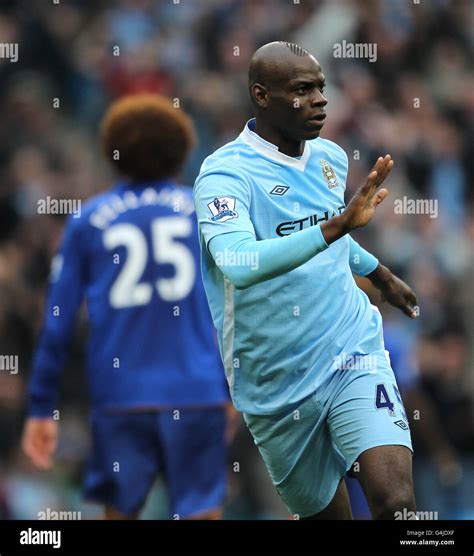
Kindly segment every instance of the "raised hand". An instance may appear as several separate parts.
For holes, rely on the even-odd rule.
[[[368,176],[366,183],[358,189],[345,209],[344,214],[347,227],[351,230],[364,226],[370,222],[374,215],[376,207],[383,201],[388,194],[388,190],[385,188],[379,189],[382,184],[387,177],[394,166],[394,162],[388,153],[384,158],[379,157]]]

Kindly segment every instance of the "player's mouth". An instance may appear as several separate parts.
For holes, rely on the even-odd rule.
[[[311,127],[320,128],[322,128],[324,124],[326,117],[326,113],[320,113],[316,115],[315,115],[310,118],[308,118],[308,122]]]
[[[310,118],[308,120],[313,123],[318,123],[322,125],[324,122],[326,118],[326,113],[324,112],[313,116]]]

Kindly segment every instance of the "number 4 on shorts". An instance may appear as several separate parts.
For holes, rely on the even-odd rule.
[[[377,384],[376,387],[375,405],[377,409],[388,409],[390,417],[395,415],[394,407],[394,403],[391,401],[386,388],[384,384]]]

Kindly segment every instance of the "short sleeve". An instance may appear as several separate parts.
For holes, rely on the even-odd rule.
[[[255,238],[255,230],[250,218],[250,212],[251,194],[250,185],[243,176],[239,176],[237,172],[219,169],[218,171],[207,171],[199,175],[196,181],[193,192],[195,205],[199,228],[207,246],[211,239],[219,235],[237,231],[250,232]]]

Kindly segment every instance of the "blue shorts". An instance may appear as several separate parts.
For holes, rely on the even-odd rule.
[[[331,501],[341,480],[362,452],[370,448],[385,445],[402,445],[412,450],[409,426],[387,352],[380,350],[354,360],[339,370],[332,371],[333,375],[313,394],[282,413],[270,415],[244,415],[245,421],[264,460],[274,485],[291,513],[299,517],[308,517],[322,511]]]
[[[111,507],[126,515],[133,514],[141,509],[157,476],[161,473],[164,478],[170,503],[170,515],[185,518],[222,507],[226,492],[226,477],[227,449],[225,439],[226,416],[225,409],[221,407],[198,409],[179,409],[179,419],[177,410],[110,414],[94,412],[92,416],[92,454],[86,469],[84,488],[85,498]]]

